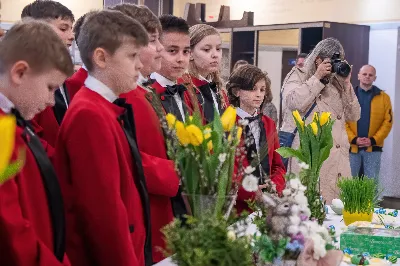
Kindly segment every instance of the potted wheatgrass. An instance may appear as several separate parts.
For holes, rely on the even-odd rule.
[[[339,196],[342,201],[344,205],[343,214],[343,218],[346,225],[347,226],[357,221],[366,221],[371,222],[373,217],[374,209],[377,205],[378,191],[378,184],[374,179],[365,177],[355,177],[353,178],[343,178],[338,181],[338,186],[340,190],[340,194]]]

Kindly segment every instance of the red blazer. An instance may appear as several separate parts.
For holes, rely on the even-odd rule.
[[[165,141],[158,116],[150,103],[145,96],[147,91],[139,86],[134,90],[122,95],[133,108],[136,131],[136,135],[139,149],[141,153],[143,166],[146,177],[147,186],[149,193],[151,213],[153,256],[153,262],[159,262],[165,258],[159,248],[165,248],[164,236],[160,230],[174,219],[170,198],[176,196],[179,188],[179,178],[175,171],[174,162],[168,159],[166,150]]]
[[[65,254],[63,263],[59,262],[54,255],[53,230],[51,218],[51,212],[46,195],[46,189],[35,158],[33,154],[26,144],[22,136],[23,128],[18,127],[16,132],[15,146],[12,159],[16,159],[18,148],[23,148],[26,152],[26,160],[23,168],[14,178],[0,185],[0,265],[27,266],[46,266],[51,265],[58,266],[65,265],[70,265],[68,258]],[[43,141],[44,147],[48,153],[53,154],[52,148]],[[1,110],[0,115],[4,115]]]
[[[145,265],[144,250],[146,236],[145,219],[140,195],[133,174],[133,162],[129,144],[125,135],[117,119],[125,110],[111,103],[95,92],[83,87],[76,95],[63,121],[57,141],[55,163],[59,176],[65,203],[67,226],[67,252],[73,266]]]
[[[268,156],[270,168],[270,178],[276,185],[277,192],[280,194],[285,187],[285,180],[284,175],[287,174],[280,155],[275,151],[280,147],[278,135],[276,130],[276,126],[273,120],[267,116],[263,115],[262,119],[265,129],[266,134],[267,134],[266,138],[268,143]],[[236,203],[236,208],[239,215],[243,210],[250,212],[252,212],[245,201],[250,199],[253,200],[256,194],[255,192],[249,192],[240,187],[238,193],[238,197]],[[248,163],[246,155],[242,162],[244,167],[249,166],[249,161]],[[236,159],[236,165],[239,166],[239,161]],[[237,120],[241,119],[238,115]],[[244,134],[241,135],[244,136]]]
[[[48,143],[53,147],[55,147],[55,145],[58,133],[60,127],[54,113],[53,107],[47,107],[45,110],[35,116],[32,121],[38,125],[41,129],[40,133],[37,133],[39,137],[44,140]]]
[[[199,109],[203,119],[204,124],[212,122],[211,116],[213,118],[214,106],[214,101],[212,98],[211,93],[209,93],[210,88],[208,82],[204,80],[201,80],[194,76],[190,75],[192,85],[195,87],[195,94],[197,98],[198,102]],[[229,106],[229,100],[224,90],[220,89],[216,96],[220,114],[222,114],[226,107]],[[194,106],[192,102],[188,91],[185,91],[185,100],[187,103],[189,110],[194,110]],[[182,84],[186,82],[183,78],[179,78],[177,82]],[[203,90],[207,90],[204,93]],[[207,110],[203,108],[209,108]]]
[[[88,76],[88,72],[82,67],[81,68],[65,81],[66,86],[69,93],[70,100],[71,102],[73,98],[78,91],[84,84],[85,81]]]

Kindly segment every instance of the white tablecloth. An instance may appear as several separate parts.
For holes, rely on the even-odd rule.
[[[344,216],[335,214],[332,209],[328,206],[328,213],[323,225],[327,227],[332,225],[336,227],[335,228],[337,235],[337,240],[340,241],[339,237],[340,235],[346,227],[343,221],[343,217]],[[156,266],[177,266],[169,258],[166,259],[156,264]],[[256,226],[254,225],[250,225],[247,230],[247,233],[253,235],[256,231]],[[396,264],[393,264],[393,266],[400,266],[400,257],[399,260]],[[348,264],[343,262],[340,266],[348,266]],[[400,224],[400,218],[397,218],[397,224]]]

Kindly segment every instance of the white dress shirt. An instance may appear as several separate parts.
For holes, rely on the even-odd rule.
[[[216,93],[210,88],[208,89],[210,89],[214,104],[215,108],[219,114],[219,108],[216,96]],[[209,83],[213,82],[212,81],[208,80],[202,76],[200,74],[199,76],[200,80],[203,80]]]
[[[65,90],[64,86],[63,85],[59,87],[59,89],[62,95],[67,108],[68,110],[68,103]]]
[[[155,79],[162,87],[171,86],[175,85],[176,83],[155,72],[150,75],[150,78]],[[183,101],[181,97],[177,92],[174,96],[174,98],[176,102],[182,117],[184,122],[185,122],[185,115],[183,107]]]
[[[250,132],[251,132],[254,138],[257,151],[259,151],[260,139],[260,133],[261,131],[259,123],[257,121],[253,121],[249,123]],[[242,119],[244,119],[250,117],[254,117],[254,115],[251,115],[246,112],[240,108],[238,108],[240,107],[236,108],[237,115]],[[256,114],[257,116],[257,113]]]
[[[90,74],[85,81],[85,86],[89,89],[97,93],[107,100],[112,103],[117,99],[118,99],[118,96],[106,85],[92,76]]]
[[[12,111],[10,110],[15,107],[15,106],[5,95],[0,92],[0,108],[4,113],[8,114]]]

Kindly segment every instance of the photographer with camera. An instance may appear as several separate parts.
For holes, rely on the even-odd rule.
[[[333,199],[337,198],[339,192],[336,184],[339,177],[351,177],[351,173],[349,157],[349,150],[350,146],[346,131],[345,123],[351,121],[358,121],[360,117],[360,105],[350,82],[351,76],[351,67],[344,59],[344,49],[338,40],[331,38],[327,38],[318,43],[312,51],[307,57],[302,68],[294,67],[285,78],[281,92],[283,115],[283,123],[279,135],[281,147],[291,147],[296,148],[300,145],[295,122],[292,115],[292,111],[298,110],[302,116],[306,119],[306,125],[312,121],[314,112],[327,112],[331,113],[331,117],[335,122],[332,129],[333,139],[333,147],[328,158],[323,165],[320,172],[320,188],[321,194],[329,205]],[[300,168],[296,159],[286,160],[287,172],[299,173]]]

